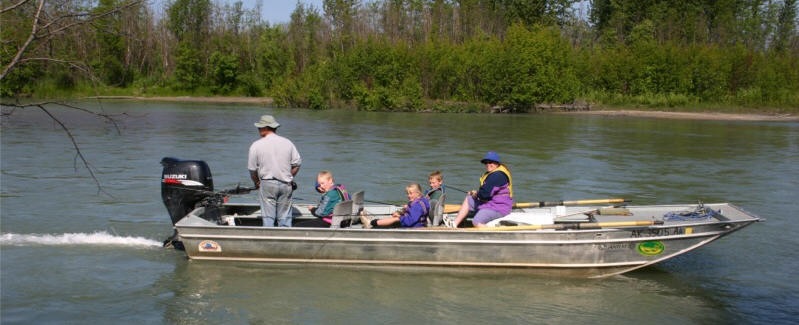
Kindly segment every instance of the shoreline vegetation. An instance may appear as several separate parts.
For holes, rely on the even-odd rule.
[[[576,109],[564,109],[558,106],[547,109],[536,110],[537,113],[572,114],[606,116],[639,117],[669,119],[683,119],[729,121],[754,121],[799,122],[799,116],[792,114],[769,114],[746,112],[748,113],[732,113],[708,111],[704,112],[668,111],[663,110],[618,108],[608,107],[593,107],[589,105],[581,105]],[[138,96],[94,96],[89,99],[146,101],[161,102],[236,104],[245,104],[273,106],[275,102],[271,97],[247,97],[225,96],[154,96],[150,97]]]
[[[754,1],[675,1],[603,0],[590,1],[562,0],[517,0],[421,1],[417,0],[325,1],[321,8],[298,2],[289,22],[276,24],[261,19],[261,5],[251,8],[219,0],[176,0],[163,3],[134,0],[105,0],[74,6],[67,0],[53,2],[23,1],[0,12],[4,28],[0,56],[0,97],[17,100],[86,98],[96,96],[145,96],[151,100],[188,100],[178,96],[245,97],[244,102],[275,107],[369,111],[471,113],[545,113],[567,111],[633,115],[629,111],[670,111],[669,117],[728,118],[700,112],[770,116],[799,115],[799,2],[793,1],[758,2]]]

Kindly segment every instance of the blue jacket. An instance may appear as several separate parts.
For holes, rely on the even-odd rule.
[[[409,202],[406,207],[405,212],[400,218],[400,223],[402,227],[424,227],[426,223],[429,212],[430,206],[429,200],[425,197],[421,197],[417,199]]]

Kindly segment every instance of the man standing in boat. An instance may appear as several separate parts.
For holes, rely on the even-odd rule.
[[[293,191],[296,186],[293,180],[300,168],[301,162],[301,157],[293,143],[288,139],[279,135],[275,132],[280,125],[271,115],[263,115],[259,121],[253,124],[258,128],[260,139],[253,142],[249,149],[248,160],[248,169],[255,186],[259,191],[259,199],[261,207],[263,223],[264,227],[292,227],[292,217],[291,200]]]
[[[469,212],[476,210],[472,223],[476,227],[482,227],[489,222],[507,215],[511,212],[513,201],[512,178],[509,170],[501,161],[499,155],[492,151],[487,153],[481,161],[485,166],[486,171],[480,179],[480,188],[476,191],[469,191],[461,206],[452,226],[456,228],[465,219]]]

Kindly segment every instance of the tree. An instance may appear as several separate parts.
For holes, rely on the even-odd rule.
[[[227,94],[234,90],[238,82],[238,59],[234,56],[215,51],[212,54],[210,58],[210,65],[212,68],[213,92],[219,94]]]
[[[205,69],[208,57],[208,38],[210,34],[210,29],[209,25],[211,12],[211,5],[210,0],[176,0],[168,9],[168,20],[167,24],[170,30],[176,38],[178,43],[177,49],[178,53],[175,57],[175,77],[178,83],[177,88],[192,90],[202,85],[206,74]]]
[[[795,46],[799,45],[795,43],[797,34],[796,29],[796,21],[797,15],[796,0],[784,0],[782,6],[780,7],[773,48],[777,51],[783,51],[788,49],[791,47],[791,43],[794,42]]]
[[[24,88],[16,82],[29,82],[32,77],[28,71],[23,70],[26,66],[35,66],[40,67],[40,63],[62,65],[81,72],[94,79],[93,71],[85,61],[77,60],[68,52],[64,53],[54,50],[54,46],[67,37],[69,32],[122,12],[135,8],[141,4],[141,0],[127,0],[106,8],[92,11],[80,6],[71,5],[71,0],[60,0],[49,2],[45,0],[32,1],[28,0],[19,0],[10,6],[0,9],[0,16],[3,21],[3,43],[0,55],[3,65],[0,75],[0,85],[3,89],[18,90]],[[6,78],[17,69],[23,69],[19,74]],[[9,94],[4,91],[4,95],[14,95]]]
[[[340,51],[350,48],[353,44],[354,39],[353,22],[357,9],[359,1],[357,0],[324,0],[323,4],[323,8],[325,15],[330,22],[333,30],[335,41],[339,43],[338,47]]]
[[[128,47],[126,43],[126,38],[123,34],[123,22],[121,12],[102,16],[97,19],[92,25],[95,30],[95,35],[98,47],[96,56],[92,63],[95,70],[99,72],[102,79],[105,83],[119,87],[126,87],[132,80],[133,74],[126,59],[126,51]],[[120,4],[118,0],[100,0],[93,12],[101,13],[109,10]]]
[[[28,0],[20,0],[0,10],[0,18],[3,22],[3,39],[0,55],[3,65],[0,75],[0,88],[4,89],[3,95],[19,95],[15,92],[7,93],[6,90],[18,90],[24,88],[15,82],[28,82],[37,76],[29,68],[40,68],[49,64],[64,65],[84,73],[90,78],[95,79],[94,74],[85,61],[76,60],[67,53],[54,50],[53,46],[68,37],[68,33],[74,30],[99,21],[104,18],[133,9],[141,4],[141,0],[129,0],[95,11],[79,6],[71,5],[70,0],[65,0],[49,2],[45,0],[32,1]],[[69,138],[76,152],[76,157],[90,173],[98,187],[98,191],[103,191],[91,165],[83,155],[69,127],[52,114],[49,107],[72,109],[82,111],[110,122],[116,127],[116,120],[113,116],[60,102],[44,102],[23,104],[11,102],[1,102],[2,118],[8,118],[18,109],[38,109],[58,124]]]

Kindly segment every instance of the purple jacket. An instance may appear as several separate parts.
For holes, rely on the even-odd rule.
[[[430,206],[429,200],[425,197],[421,197],[413,201],[410,201],[407,205],[406,211],[400,218],[400,223],[402,227],[424,227],[426,224]]]
[[[510,187],[510,177],[502,170],[496,170],[484,176],[483,181],[477,195],[477,209],[489,209],[500,213],[506,215],[511,212],[513,204]]]

